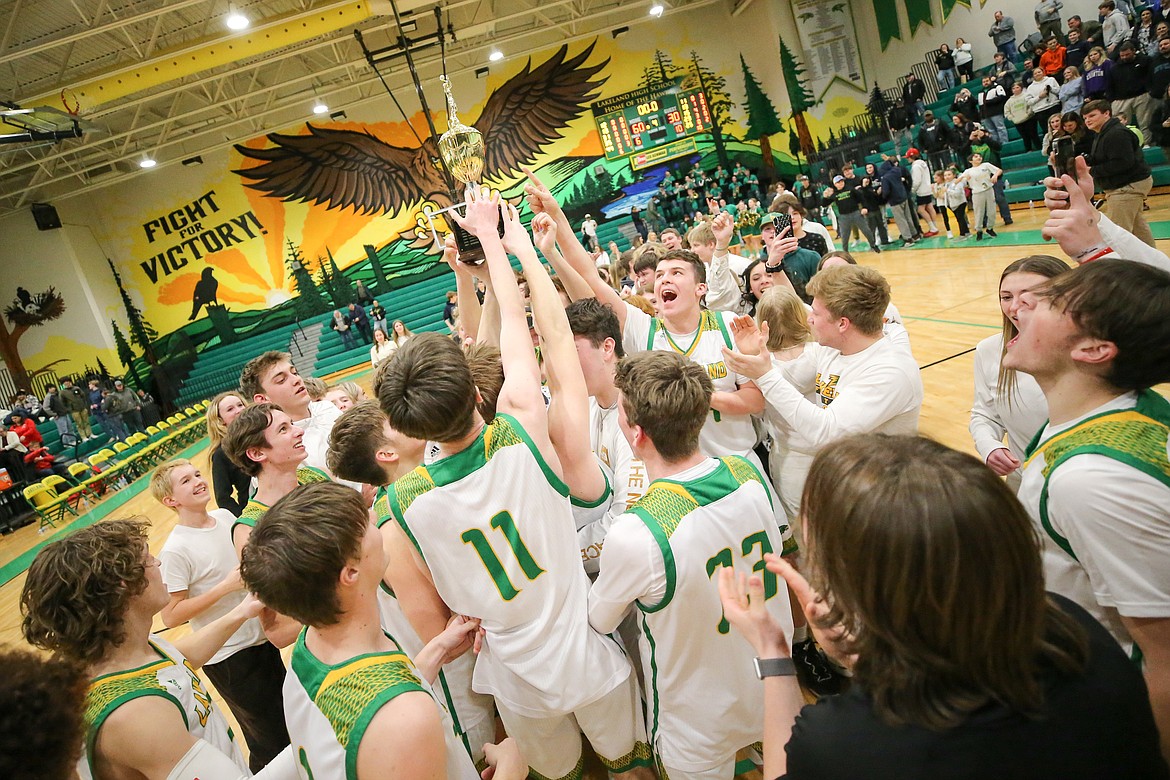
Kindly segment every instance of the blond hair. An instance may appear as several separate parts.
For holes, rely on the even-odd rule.
[[[763,293],[756,307],[756,318],[759,323],[767,322],[769,330],[767,348],[771,353],[808,342],[810,337],[810,330],[807,318],[807,309],[795,292],[785,287],[771,287]]]
[[[222,401],[229,397],[238,397],[246,407],[250,401],[238,390],[229,390],[218,394],[212,400],[206,410],[206,419],[211,451],[219,446],[227,431],[227,426],[224,422],[219,412],[219,407]]]
[[[884,277],[874,269],[857,265],[828,267],[818,273],[808,282],[807,291],[810,296],[818,300],[834,317],[847,319],[860,332],[867,335],[876,335],[882,331],[884,314],[890,302],[890,288]]]
[[[309,397],[313,401],[320,401],[324,398],[329,389],[326,383],[322,380],[315,377],[308,376],[301,378],[305,387]]]
[[[152,496],[158,502],[163,503],[165,499],[173,495],[172,473],[177,468],[191,465],[190,461],[184,458],[178,458],[166,462],[157,467],[152,473],[149,484],[149,489]]]
[[[689,232],[687,236],[688,243],[693,247],[697,244],[707,245],[716,243],[716,238],[711,224],[709,220],[704,220],[697,223]]]

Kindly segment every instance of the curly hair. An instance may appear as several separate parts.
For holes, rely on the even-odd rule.
[[[48,545],[38,553],[31,566],[21,595],[22,631],[26,640],[33,646],[61,654],[71,660],[87,665],[97,662],[125,639],[124,620],[130,601],[147,589],[147,567],[145,556],[148,522],[142,518],[105,521],[78,531]]]
[[[60,657],[46,659],[26,650],[8,649],[0,652],[0,677],[5,683],[0,689],[0,776],[15,780],[34,780],[69,777],[79,757],[84,733],[83,711],[87,680],[83,668]]]

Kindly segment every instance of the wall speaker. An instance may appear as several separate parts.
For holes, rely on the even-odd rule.
[[[57,210],[51,204],[43,203],[34,203],[31,207],[32,213],[37,225],[38,229],[44,231],[61,228],[62,226]]]

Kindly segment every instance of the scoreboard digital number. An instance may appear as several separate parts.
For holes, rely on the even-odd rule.
[[[712,124],[711,113],[703,89],[681,90],[675,86],[636,91],[597,102],[591,106],[606,157],[611,160],[632,156],[631,164],[635,169],[696,151],[695,136],[710,131]]]

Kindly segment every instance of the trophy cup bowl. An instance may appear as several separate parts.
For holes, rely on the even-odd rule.
[[[469,187],[478,187],[484,168],[485,146],[482,134],[475,128],[464,124],[459,120],[449,81],[444,75],[441,79],[447,99],[448,113],[448,129],[438,140],[437,145],[444,164],[453,177],[464,184],[464,190]],[[459,252],[459,261],[472,265],[479,265],[485,260],[479,239],[461,227],[452,219],[446,219],[447,223],[454,235]],[[434,216],[448,212],[456,212],[463,204],[457,203],[447,208],[436,211],[425,210],[424,213],[431,225],[436,244],[439,240],[433,221]],[[501,215],[499,235],[503,236],[503,223]]]

